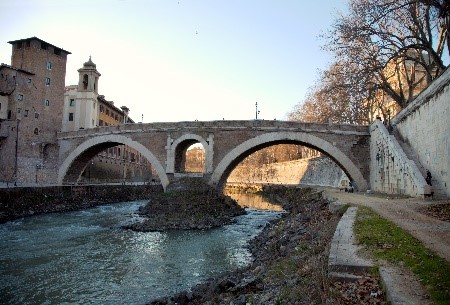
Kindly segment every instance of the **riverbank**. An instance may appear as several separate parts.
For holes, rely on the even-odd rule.
[[[45,213],[64,212],[84,209],[102,204],[148,199],[155,194],[162,193],[164,189],[159,185],[88,185],[72,186],[69,185],[65,186],[33,187],[24,187],[0,188],[0,224],[16,219]]]
[[[249,246],[254,258],[253,262],[247,267],[211,280],[193,287],[190,291],[184,291],[173,296],[151,301],[147,304],[157,305],[170,304],[211,304],[232,304],[236,305],[255,304],[384,304],[382,292],[377,280],[369,275],[365,276],[358,282],[350,284],[330,281],[327,275],[327,268],[329,245],[340,217],[342,213],[332,213],[329,208],[329,201],[322,197],[322,193],[309,188],[300,189],[294,188],[272,187],[267,191],[267,195],[282,205],[287,212],[279,220],[269,223],[258,237],[252,240]],[[376,298],[372,292],[377,291]]]

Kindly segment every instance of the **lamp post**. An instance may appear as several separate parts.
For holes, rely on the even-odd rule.
[[[258,102],[255,103],[256,113],[255,112],[256,116],[256,120],[258,120],[258,115],[260,112],[258,109]]]
[[[38,170],[41,169],[41,165],[40,164],[36,164],[35,178],[35,182],[37,185],[38,181]]]
[[[89,164],[89,171],[88,175],[89,179],[89,184],[91,184],[91,168],[94,162],[93,161],[92,159]]]

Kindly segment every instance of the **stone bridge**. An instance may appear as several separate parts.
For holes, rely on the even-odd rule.
[[[359,191],[367,190],[369,177],[370,135],[368,126],[342,125],[279,121],[254,120],[248,121],[222,121],[201,121],[168,123],[130,124],[58,133],[59,153],[58,184],[78,182],[90,159],[100,152],[108,148],[124,144],[129,146],[140,152],[151,164],[156,171],[162,184],[165,189],[182,170],[186,150],[194,143],[200,143],[205,150],[205,165],[202,177],[211,185],[221,188],[234,167],[247,156],[260,149],[277,144],[300,144],[317,150],[333,159],[354,182]]]

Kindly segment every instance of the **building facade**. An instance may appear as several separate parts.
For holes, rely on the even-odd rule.
[[[72,53],[35,37],[7,42],[12,45],[11,64],[0,64],[0,181],[17,184],[38,184],[57,180],[58,153],[57,132],[130,123],[135,123],[128,116],[128,107],[117,108],[112,101],[107,101],[103,95],[99,95],[98,88],[100,75],[90,57],[78,71],[79,75],[78,85],[65,87],[65,83],[67,56]],[[151,176],[150,164],[139,154],[127,146],[118,146],[103,152],[93,159],[88,167],[89,174],[98,172],[104,181],[110,178],[138,181],[149,180]],[[109,164],[107,169],[99,166],[97,171],[91,165],[96,163]],[[87,173],[83,173],[81,179],[86,178]]]
[[[64,100],[63,122],[62,131],[75,131],[80,129],[95,128],[100,128],[108,126],[115,126],[121,124],[133,124],[134,122],[129,116],[129,108],[125,106],[119,108],[115,106],[113,101],[108,101],[105,96],[99,94],[99,79],[101,75],[98,71],[95,63],[89,58],[78,71],[79,75],[78,85],[72,85],[65,87]],[[152,177],[150,164],[140,153],[125,145],[120,145],[103,151],[93,158],[80,178],[87,182],[107,182],[140,181],[148,181]]]
[[[54,175],[54,168],[57,163],[52,156],[58,155],[50,152],[57,151],[56,133],[61,130],[62,124],[64,87],[67,57],[71,53],[36,37],[31,38],[9,41],[12,46],[11,65],[1,64],[0,71],[0,179],[4,181],[35,183],[39,176],[48,175]],[[34,177],[30,177],[30,168],[36,169]]]

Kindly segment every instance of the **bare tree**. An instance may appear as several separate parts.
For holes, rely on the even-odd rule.
[[[370,115],[368,112],[370,108],[367,103],[361,103],[362,100],[368,99],[367,91],[359,89],[360,80],[353,66],[345,63],[334,63],[325,71],[321,73],[320,81],[315,87],[311,88],[304,102],[297,105],[292,112],[288,114],[288,119],[308,122],[331,123],[366,124],[370,121],[369,119]]]
[[[362,79],[368,87],[382,90],[403,109],[415,96],[421,87],[422,89],[441,73],[445,68],[442,57],[447,37],[446,23],[439,16],[439,10],[432,6],[422,3],[429,1],[409,0],[351,0],[349,14],[338,19],[328,36],[329,44],[327,48],[335,54],[337,61],[351,63],[359,70],[359,75],[367,75]]]
[[[450,56],[450,34],[449,30],[450,24],[450,1],[448,0],[417,0],[418,3],[421,3],[432,8],[437,11],[438,15],[438,16],[441,20],[442,24],[442,31],[444,35],[446,41],[448,53]]]
[[[377,113],[387,117],[387,111],[392,109],[394,101],[397,110],[404,108],[435,78],[446,68],[443,52],[446,46],[450,55],[449,33],[448,29],[450,22],[450,0],[349,0],[349,14],[339,16],[331,30],[324,36],[327,42],[324,48],[334,54],[334,63],[320,75],[319,81],[311,88],[305,100],[297,105],[288,115],[288,119],[315,122],[325,122],[363,124],[371,123]]]

